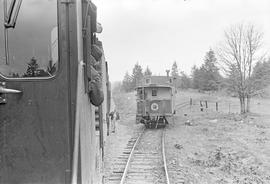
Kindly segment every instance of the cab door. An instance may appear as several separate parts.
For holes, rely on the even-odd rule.
[[[71,104],[75,104],[74,99],[74,92],[76,84],[71,82],[76,74],[76,67],[70,63],[69,33],[69,15],[68,13],[71,9],[70,5],[62,1],[34,0],[21,1],[19,0],[1,0],[0,5],[0,120],[0,183],[69,183],[70,179],[71,139],[71,135],[73,130],[72,119],[74,115]]]

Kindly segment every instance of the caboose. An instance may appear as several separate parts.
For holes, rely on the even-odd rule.
[[[142,79],[136,88],[137,94],[137,103],[136,122],[144,124],[148,128],[154,128],[165,127],[169,123],[169,119],[175,114],[175,97],[176,91],[174,85],[174,81],[172,77],[166,76],[147,76]]]

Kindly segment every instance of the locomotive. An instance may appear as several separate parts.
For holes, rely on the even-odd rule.
[[[167,76],[145,76],[137,85],[136,89],[137,103],[136,122],[144,124],[148,128],[154,128],[165,127],[169,123],[169,119],[172,120],[172,118],[175,113],[175,97],[176,91],[174,85],[174,78]]]
[[[105,59],[102,42],[98,40],[98,34],[102,32],[102,26],[97,21],[97,7],[89,0],[2,0],[0,4],[0,166],[0,183],[35,183],[46,184],[57,183],[61,184],[68,183],[83,183],[90,184],[102,182],[102,166],[104,152],[103,145],[105,138],[104,134],[106,126],[103,126],[106,122],[110,104],[110,85],[108,71],[108,65]],[[96,130],[95,114],[98,114],[99,129]]]

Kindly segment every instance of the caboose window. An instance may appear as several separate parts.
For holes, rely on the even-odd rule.
[[[12,0],[3,0],[7,3],[0,2],[0,7],[0,73],[6,77],[17,78],[50,77],[54,76],[56,74],[58,67],[58,36],[57,13],[57,0],[25,0],[27,1],[19,0],[14,1]],[[11,18],[3,18],[4,15]],[[1,12],[5,10],[5,14]]]
[[[152,96],[157,96],[157,89],[152,89]]]

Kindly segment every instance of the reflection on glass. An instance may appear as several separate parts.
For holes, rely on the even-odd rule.
[[[56,74],[58,67],[58,41],[57,18],[57,0],[23,0],[20,9],[16,23],[16,27],[14,29],[10,28],[8,30],[8,43],[9,59],[6,63],[4,32],[4,0],[0,0],[0,73],[5,76],[10,77],[50,77]],[[7,8],[8,10],[12,0],[7,0]]]

